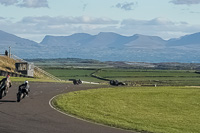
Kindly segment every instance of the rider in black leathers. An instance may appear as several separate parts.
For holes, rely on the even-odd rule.
[[[8,90],[12,85],[10,78],[10,77],[8,74],[5,79],[4,77],[0,82],[0,88],[5,89],[5,96],[8,92]],[[5,86],[4,87],[4,88],[1,87]]]
[[[25,89],[26,94],[28,97],[28,92],[30,92],[30,87],[28,81],[25,81],[23,85],[22,83],[19,87],[18,91],[22,91],[20,90]]]

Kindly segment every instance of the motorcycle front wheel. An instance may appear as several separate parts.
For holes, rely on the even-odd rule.
[[[19,92],[17,94],[17,102],[20,102],[22,98],[22,94],[23,93]]]

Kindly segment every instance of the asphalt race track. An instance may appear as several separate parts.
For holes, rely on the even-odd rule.
[[[49,83],[30,83],[31,90],[30,95],[21,101],[20,103],[16,102],[16,95],[18,88],[19,84],[15,83],[10,89],[6,97],[0,100],[0,133],[130,133],[130,131],[127,131],[100,125],[80,120],[63,114],[51,108],[49,104],[49,100],[56,95],[67,92],[80,90],[87,89],[96,88],[99,86],[91,85],[75,85],[71,84]]]

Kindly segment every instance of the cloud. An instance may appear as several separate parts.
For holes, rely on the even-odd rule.
[[[39,24],[56,25],[74,24],[92,24],[96,25],[100,24],[104,25],[109,24],[116,24],[120,23],[118,21],[107,18],[97,18],[85,16],[77,17],[54,17],[46,16],[43,16],[39,17],[24,17],[21,22],[23,23],[27,23],[31,24],[32,23]]]
[[[34,8],[47,7],[48,7],[48,3],[47,0],[23,0],[23,2],[17,5],[21,7]]]
[[[135,34],[139,34],[155,36],[159,36],[164,39],[175,38],[188,34],[194,33],[200,31],[200,24],[195,25],[191,25],[186,22],[175,22],[165,18],[156,18],[149,20],[125,19],[121,21],[111,19],[107,18],[98,18],[86,16],[72,17],[63,17],[59,16],[55,17],[46,16],[32,17],[25,17],[21,20],[17,22],[11,19],[7,19],[0,16],[0,29],[2,30],[19,36],[25,38],[40,42],[46,34],[47,35],[63,36],[70,35],[76,33],[82,33],[97,34],[100,32],[113,32],[128,36],[134,35]]]
[[[0,20],[4,20],[5,18],[0,16]]]
[[[12,19],[8,20],[2,18],[2,21],[0,18],[0,29],[9,33],[11,33],[19,36],[25,38],[33,40],[39,42],[42,40],[45,35],[62,35],[62,36],[66,35],[70,35],[74,33],[86,33],[95,34],[99,32],[104,31],[103,29],[111,30],[116,28],[109,28],[107,27],[116,26],[121,22],[107,18],[98,18],[86,16],[74,17],[65,17],[59,16],[55,17],[45,16],[40,16],[38,17],[25,17],[21,20],[17,22],[12,21]]]
[[[155,18],[151,20],[140,20],[130,19],[126,19],[121,22],[121,25],[130,25],[134,26],[136,25],[151,26],[156,26],[167,25],[171,25],[175,24],[171,21],[165,18],[159,17],[157,18]]]
[[[147,35],[159,36],[165,39],[174,38],[179,37],[184,35],[193,33],[198,32],[200,31],[200,25],[190,25],[189,23],[185,22],[174,22],[169,20],[165,18],[155,18],[151,20],[140,20],[130,19],[126,19],[121,22],[121,27],[119,28],[121,32],[121,33],[126,34],[131,34],[131,33]]]
[[[172,25],[175,23],[173,22],[168,19],[160,17],[157,18],[155,18],[151,20],[147,21],[147,23],[145,24],[150,25]]]
[[[0,4],[7,6],[11,6],[12,5],[20,7],[33,8],[35,8],[48,7],[48,3],[47,0],[0,0]]]
[[[18,0],[0,0],[0,4],[7,6],[14,5],[18,3],[20,1]]]
[[[185,5],[183,4],[189,5],[196,4],[200,4],[200,0],[174,0],[170,1],[170,2],[177,5]]]
[[[114,6],[117,8],[119,8],[124,10],[127,11],[133,10],[133,6],[137,5],[133,2],[130,3],[126,2],[124,3],[119,3]]]

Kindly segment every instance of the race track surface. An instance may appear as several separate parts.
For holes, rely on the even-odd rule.
[[[19,83],[15,83],[10,89],[6,97],[0,100],[0,133],[130,133],[130,131],[127,131],[108,127],[80,120],[63,114],[53,109],[49,105],[49,100],[56,95],[67,92],[80,90],[87,89],[96,88],[99,86],[91,85],[78,85],[76,86],[71,84],[49,83],[30,83],[31,90],[30,95],[21,101],[20,103],[16,102],[16,94],[18,89]]]

